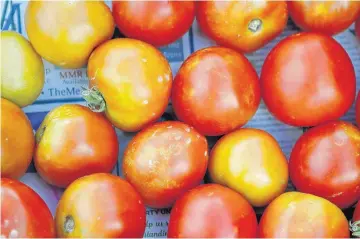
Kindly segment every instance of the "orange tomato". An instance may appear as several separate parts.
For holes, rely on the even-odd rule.
[[[288,192],[281,195],[268,205],[261,218],[259,225],[259,232],[258,237],[263,238],[345,238],[349,238],[348,222],[344,214],[338,207],[327,200],[313,195],[297,192]]]
[[[117,176],[103,173],[99,173],[83,177],[73,182],[65,191],[59,202],[56,212],[55,220],[56,226],[57,237],[64,238],[91,238],[95,237],[104,238],[142,238],[145,230],[146,222],[146,210],[144,205],[140,196],[130,184],[126,181]]]
[[[238,192],[243,196],[254,206],[258,207],[265,206],[275,198],[285,191],[288,181],[288,166],[286,158],[276,140],[267,132],[257,129],[240,129],[224,136],[216,143],[211,152],[209,163],[209,174],[212,181],[229,187]]]
[[[196,17],[202,31],[219,44],[243,52],[252,52],[264,46],[282,32],[286,26],[288,18],[286,1],[272,1],[268,0],[259,2],[253,1],[219,1],[214,0],[210,1],[198,1]]]
[[[172,105],[175,113],[178,119],[192,126],[204,135],[213,136],[222,135],[230,132],[246,124],[252,117],[255,113],[260,103],[260,89],[259,80],[256,71],[246,57],[236,51],[222,47],[209,47],[198,51],[192,54],[181,66],[174,80],[172,91]]]
[[[195,17],[195,3],[192,1],[127,1],[120,0],[122,1],[113,1],[113,6],[112,10],[115,21],[120,31],[128,37],[144,41],[156,46],[163,46],[171,43],[177,40],[189,30]]]
[[[111,172],[117,161],[119,147],[116,133],[110,122],[101,114],[93,112],[86,107],[79,105],[74,105],[70,104],[60,106],[54,109],[47,114],[36,133],[35,167],[42,178],[50,184],[60,187],[66,187],[73,181],[78,178],[90,174],[100,172]]]
[[[163,208],[171,206],[178,198],[188,190],[199,185],[205,175],[208,161],[208,145],[205,137],[201,135],[191,127],[180,122],[171,121],[154,124],[138,133],[129,143],[125,151],[123,161],[123,172],[126,179],[136,188],[143,198],[146,205],[155,208]]]
[[[1,178],[0,195],[1,193],[1,238],[55,238],[55,228],[53,218],[49,209],[46,204],[36,192],[26,185],[16,180],[5,178]]]
[[[356,19],[360,13],[360,1],[344,0],[341,1],[288,1],[288,8],[289,14],[296,25],[306,31],[312,31],[332,35],[339,33],[347,29]]]
[[[103,1],[74,1],[70,0],[62,1],[50,1],[43,0],[39,1],[29,1],[25,14],[25,24],[28,36],[31,43],[37,52],[45,59],[55,65],[66,68],[77,68],[85,66],[91,53],[96,46],[112,37],[115,26],[111,11]]]
[[[1,159],[1,176],[16,179],[24,175],[32,159],[35,143],[35,139],[31,123],[23,111],[15,104],[5,99],[1,98]]]
[[[163,114],[168,104],[172,82],[172,74],[170,66],[165,57],[154,47],[147,43],[131,39],[113,39],[99,46],[92,54],[89,60],[88,67],[89,85],[91,89],[97,89],[93,91],[96,96],[100,94],[102,98],[97,97],[88,99],[90,107],[95,108],[99,107],[98,111],[105,111],[107,118],[118,128],[124,131],[137,131],[154,122]]]

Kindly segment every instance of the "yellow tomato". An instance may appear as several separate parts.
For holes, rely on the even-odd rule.
[[[91,53],[96,46],[111,38],[113,34],[115,26],[111,11],[105,3],[101,1],[51,1],[43,0],[41,1],[30,1],[26,10],[25,21],[26,28],[30,41],[38,53],[46,60],[56,65],[66,68],[78,68],[85,65]]]
[[[31,124],[24,112],[15,104],[5,99],[1,98],[1,158],[0,156],[1,164],[1,176],[4,177],[16,179],[21,177],[26,171],[32,159],[35,143],[34,135]]]
[[[276,140],[267,132],[257,129],[240,129],[221,138],[216,144],[212,150],[209,163],[209,171],[211,179],[215,182],[229,187],[243,195],[252,205],[258,207],[267,205],[275,198],[285,191],[288,181],[288,166],[286,158]]]
[[[3,31],[1,34],[1,96],[11,101],[21,107],[22,107],[32,104],[40,94],[44,85],[44,66],[41,58],[35,51],[31,45],[23,36],[18,33],[10,31]]]

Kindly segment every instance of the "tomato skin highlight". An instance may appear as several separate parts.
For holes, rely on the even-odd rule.
[[[236,191],[246,198],[253,206],[260,207],[266,205],[286,190],[288,183],[288,164],[285,156],[275,138],[265,131],[257,129],[243,128],[232,132],[222,137],[215,145],[212,149],[210,156],[208,171],[212,181],[228,187]]]
[[[271,202],[265,210],[260,220],[259,226],[258,237],[263,238],[349,238],[348,222],[343,212],[338,207],[327,200],[310,194],[295,192],[288,192],[281,195]]]
[[[260,103],[260,86],[257,74],[250,62],[241,54],[233,50],[222,47],[209,47],[196,52],[186,59],[180,68],[175,78],[172,89],[172,103],[174,111],[179,120],[184,122],[192,126],[202,134],[208,136],[216,136],[226,134],[246,124],[254,115]]]
[[[305,31],[317,32],[329,35],[334,35],[339,33],[345,30],[359,17],[360,11],[360,2],[348,0],[342,1],[287,1],[289,13],[290,16],[297,26],[301,28]]]
[[[195,17],[195,3],[192,1],[173,1],[113,1],[113,6],[112,11],[116,24],[121,32],[128,37],[144,41],[155,46],[164,46],[176,41],[178,39],[182,37],[190,28]]]
[[[161,117],[167,107],[170,96],[172,83],[172,72],[169,63],[159,50],[147,43],[138,40],[122,38],[122,39],[117,38],[109,41],[98,47],[92,54],[89,60],[88,64],[89,88],[96,87],[102,95],[106,104],[105,114],[115,127],[128,132],[136,132],[153,123]]]
[[[43,200],[36,192],[26,185],[19,181],[2,177],[0,189],[1,195],[1,236],[8,238],[55,238],[55,228],[53,218],[51,213],[45,202]]]
[[[320,125],[310,129],[301,136],[296,143],[292,151],[289,162],[289,169],[291,181],[297,189],[299,191],[316,195],[327,199],[341,208],[347,208],[354,204],[360,197],[360,130],[356,127],[349,123],[341,121],[336,121]]]
[[[228,47],[241,52],[246,53],[252,52],[258,50],[276,37],[285,29],[288,19],[287,6],[285,1],[263,1],[260,5],[254,2],[244,1],[198,1],[196,17],[202,31],[208,36],[222,46]]]
[[[294,126],[303,127],[314,126],[329,121],[338,119],[348,111],[354,101],[356,92],[356,80],[354,68],[350,58],[342,46],[332,38],[328,36],[315,33],[307,33],[303,33],[295,34],[287,37],[281,41],[271,50],[264,63],[261,74],[261,91],[264,102],[269,110],[276,118],[284,123]]]
[[[85,66],[93,49],[103,42],[110,39],[114,33],[115,25],[110,8],[102,1],[73,1],[69,0],[63,1],[48,1],[43,0],[39,1],[30,1],[26,8],[25,17],[25,23],[27,34],[31,43],[37,52],[45,59],[55,65],[65,68],[79,68]]]
[[[1,163],[1,176],[14,179],[18,179],[24,175],[31,162],[35,147],[35,138],[31,124],[25,113],[15,104],[1,97],[0,105],[1,103],[1,157],[0,155]]]
[[[177,200],[171,211],[168,230],[168,237],[171,238],[233,238],[255,238],[257,229],[257,218],[254,210],[248,202],[239,194],[226,187],[216,184],[205,184],[197,187],[189,191]]]
[[[126,181],[117,176],[105,173],[97,173],[80,178],[74,181],[65,191],[59,202],[55,216],[57,237],[76,238],[105,237],[120,238],[141,238],[144,234],[146,223],[146,209],[140,196],[136,190]]]
[[[123,172],[126,179],[133,185],[143,198],[146,205],[153,208],[164,208],[169,207],[182,195],[188,190],[197,186],[200,184],[205,175],[208,161],[208,145],[205,137],[201,135],[193,128],[183,123],[175,121],[165,121],[148,127],[138,133],[129,143],[125,151],[123,159]]]
[[[117,161],[119,148],[117,137],[115,130],[111,124],[103,115],[93,112],[85,106],[72,104],[66,104],[58,107],[49,112],[40,126],[36,133],[36,139],[37,141],[34,160],[38,174],[48,183],[56,186],[65,188],[77,178],[94,173],[105,172],[111,172]]]

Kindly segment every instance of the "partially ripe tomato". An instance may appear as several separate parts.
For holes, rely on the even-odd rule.
[[[163,208],[171,206],[174,202],[188,190],[197,186],[200,184],[205,175],[208,161],[208,145],[205,137],[199,134],[196,130],[189,126],[180,122],[172,121],[164,121],[166,122],[157,123],[139,132],[129,143],[125,151],[123,161],[123,172],[125,177],[137,190],[141,195],[146,205],[155,208]]]
[[[288,192],[281,195],[269,204],[265,210],[260,220],[258,237],[263,238],[349,238],[348,222],[344,214],[337,206],[325,199],[309,194],[297,192]]]
[[[359,91],[357,96],[355,104],[356,120],[357,126],[360,127],[360,91]]]
[[[306,31],[317,32],[332,35],[339,33],[345,30],[356,20],[360,13],[360,1],[344,0],[339,1],[287,1],[288,6],[289,14],[296,25]]]
[[[161,52],[151,45],[136,39],[114,39],[107,42],[98,47],[92,54],[89,60],[88,67],[89,84],[90,90],[87,99],[90,107],[97,111],[105,111],[107,118],[120,130],[133,132],[138,131],[156,121],[164,112],[168,104],[170,96],[172,81],[172,74],[170,66],[168,62]]]
[[[197,4],[197,10],[196,17],[200,27],[203,32],[218,43],[223,46],[232,48],[241,52],[252,52],[264,46],[282,32],[286,26],[288,18],[286,1],[273,1],[267,0],[259,2],[253,1],[243,1],[239,0],[233,1],[219,1],[213,0],[211,1],[199,1]]]
[[[19,181],[6,178],[1,178],[0,194],[1,196],[1,238],[55,238],[55,228],[53,218],[51,213],[45,202],[43,200],[36,192],[26,185]]]
[[[42,178],[48,183],[60,187],[66,187],[77,178],[94,173],[105,172],[111,172],[117,161],[119,148],[117,137],[115,130],[111,124],[103,115],[93,112],[86,107],[81,105],[68,104],[57,107],[48,113],[36,133],[36,147],[34,160],[37,171]]]
[[[0,102],[1,106],[1,152],[0,156],[1,164],[1,176],[11,178],[18,179],[24,175],[32,159],[34,151],[35,139],[31,124],[25,113],[15,104],[5,99],[1,98]]]
[[[55,218],[57,237],[64,238],[91,238],[95,237],[102,238],[142,238],[145,230],[146,222],[146,209],[140,196],[132,186],[126,181],[117,176],[103,173],[99,173],[83,177],[73,182],[65,191],[59,202],[56,212]]]
[[[263,99],[268,109],[276,118],[285,123],[294,126],[302,127],[313,126],[332,120],[338,119],[346,113],[351,106],[355,98],[356,90],[356,80],[354,68],[350,58],[342,46],[331,37],[321,34],[305,32],[289,36],[281,41],[271,50],[264,63],[261,74],[261,87]]]
[[[217,184],[205,184],[197,187],[189,191],[177,201],[171,211],[168,229],[168,237],[171,238],[255,238],[257,230],[257,219],[254,210],[248,202],[239,194],[232,190]]]
[[[255,113],[260,103],[260,89],[259,80],[256,71],[246,57],[236,51],[222,47],[210,47],[198,51],[192,54],[181,66],[174,80],[172,91],[172,104],[176,115],[178,119],[192,126],[204,135],[213,136],[222,135],[230,132],[237,128],[241,127],[249,121]]]
[[[360,130],[356,127],[349,123],[340,121],[331,122],[311,128],[300,137],[292,150],[289,162],[289,169],[291,180],[298,191],[313,194],[327,199],[341,208],[347,208],[354,204],[360,197]]]
[[[116,24],[121,32],[127,37],[141,40],[156,46],[163,46],[172,43],[184,35],[190,28],[195,17],[195,3],[192,1],[176,1],[172,0],[168,1],[124,1],[112,1],[112,11]]]
[[[52,1],[43,0],[39,1],[29,1],[25,14],[25,24],[28,36],[31,43],[37,52],[45,59],[55,65],[66,68],[77,68],[85,66],[90,55],[94,48],[103,42],[111,38],[114,32],[115,24],[109,7],[102,1],[75,1],[71,0],[59,1]]]
[[[279,195],[284,192],[287,187],[288,181],[288,166],[286,158],[275,138],[265,131],[257,129],[240,129],[224,136],[216,143],[211,152],[209,163],[209,174],[212,181],[229,187],[238,192],[243,196],[254,206],[260,207],[266,205]]]

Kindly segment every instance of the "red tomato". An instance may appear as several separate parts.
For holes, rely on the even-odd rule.
[[[51,213],[45,202],[42,199],[36,192],[26,185],[16,180],[1,178],[1,184],[0,188],[1,196],[1,238],[55,238],[55,230],[53,218]]]
[[[356,117],[357,126],[360,127],[360,91],[359,91],[357,96],[355,105]]]
[[[141,198],[134,188],[126,181],[117,176],[103,173],[99,173],[83,177],[73,182],[65,191],[59,202],[56,213],[55,219],[57,236],[61,238],[90,238],[94,237],[107,238],[141,238],[144,234],[146,223],[146,210]]]
[[[338,207],[327,200],[313,195],[297,192],[288,192],[281,195],[269,204],[269,205],[265,210],[260,220],[258,237],[263,238],[349,238],[348,222],[344,214]]]
[[[260,102],[260,88],[257,74],[250,62],[242,55],[231,49],[220,47],[210,47],[198,51],[192,54],[183,64],[180,68],[174,80],[172,91],[172,104],[177,117],[181,120],[197,129],[202,134],[211,136],[222,135],[242,126],[248,122],[256,112]]]
[[[201,183],[206,171],[208,160],[208,145],[205,137],[201,135],[191,127],[180,122],[172,121],[168,121],[155,124],[139,132],[129,143],[125,151],[123,161],[123,172],[125,177],[137,190],[141,195],[146,205],[155,208],[163,208],[171,206],[178,198],[188,190],[197,186]]]
[[[157,46],[163,46],[171,43],[177,40],[189,30],[195,17],[195,5],[193,1],[171,1],[113,1],[113,16],[120,31],[128,37],[141,40]]]
[[[69,104],[58,107],[49,112],[40,126],[36,133],[36,147],[34,160],[37,171],[44,180],[50,184],[60,187],[66,187],[73,181],[78,178],[90,174],[100,172],[111,172],[117,161],[119,147],[116,133],[110,122],[101,114],[95,113],[86,107],[79,105],[75,105]]]
[[[360,199],[360,130],[348,122],[337,121],[331,122],[312,128],[303,134],[296,143],[292,151],[289,162],[290,179],[298,191],[309,193],[326,198],[341,208],[346,208],[350,206]]]
[[[168,237],[173,238],[255,238],[257,229],[257,219],[254,210],[248,202],[239,194],[232,190],[217,184],[206,184],[189,191],[177,201],[171,211],[168,230]]]
[[[164,112],[167,106],[170,97],[172,81],[172,73],[169,63],[159,50],[147,43],[132,39],[113,39],[99,46],[92,54],[89,60],[88,65],[89,86],[92,90],[87,98],[90,107],[95,108],[96,111],[104,111],[108,119],[118,128],[124,131],[136,132],[143,128],[156,121]]]
[[[202,31],[219,44],[243,52],[252,52],[262,47],[281,33],[286,26],[288,18],[286,1],[272,1],[268,0],[259,2],[253,1],[219,1],[214,0],[210,1],[198,1],[196,17]]]
[[[346,113],[351,106],[355,98],[356,88],[355,90],[356,81],[355,72],[350,58],[342,46],[329,36],[313,33],[298,33],[290,36],[279,42],[272,50],[267,57],[262,68],[261,79],[261,87],[263,99],[269,110],[277,119],[287,124],[295,126],[314,126],[324,122],[337,119]]]
[[[312,31],[332,35],[339,33],[343,31],[349,27],[355,20],[359,16],[360,10],[360,1],[344,0],[339,1],[288,1],[288,6],[289,14],[294,22],[301,28],[306,31]]]

